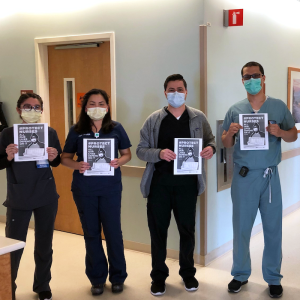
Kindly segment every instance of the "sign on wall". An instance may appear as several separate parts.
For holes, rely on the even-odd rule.
[[[84,93],[77,93],[77,107],[81,108],[82,103],[84,95],[86,94]]]
[[[23,94],[32,93],[33,93],[33,90],[22,90],[20,91],[21,95]]]
[[[230,10],[224,10],[223,13],[223,22],[225,27],[239,26],[243,26],[243,9],[234,9]]]

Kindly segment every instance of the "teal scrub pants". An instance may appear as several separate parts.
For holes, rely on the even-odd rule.
[[[282,199],[280,181],[277,167],[270,167],[271,171],[264,179],[264,169],[250,170],[245,178],[238,174],[242,166],[235,164],[231,192],[233,207],[233,258],[232,275],[237,281],[247,281],[251,273],[251,263],[249,247],[252,228],[259,208],[262,220],[265,245],[263,255],[262,265],[263,279],[270,285],[279,285],[282,277],[280,273],[282,257]],[[271,196],[270,193],[269,183],[271,188]]]

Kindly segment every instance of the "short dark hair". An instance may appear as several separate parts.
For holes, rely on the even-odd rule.
[[[41,97],[37,94],[33,93],[25,93],[27,94],[22,94],[19,98],[17,102],[17,107],[20,108],[21,108],[21,104],[26,100],[30,98],[32,98],[37,99],[40,103],[42,110],[43,108],[43,101]]]
[[[264,69],[261,64],[260,64],[256,62],[252,61],[247,63],[242,67],[241,71],[241,75],[243,76],[243,72],[244,68],[248,67],[252,67],[255,66],[259,67],[260,71],[262,74],[263,76],[264,74]]]
[[[187,84],[185,80],[181,74],[175,74],[168,76],[165,81],[164,84],[164,90],[166,91],[168,83],[171,81],[174,81],[179,80],[183,82],[185,89],[187,89]]]

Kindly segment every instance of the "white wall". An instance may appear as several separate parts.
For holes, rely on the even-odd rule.
[[[287,100],[287,68],[291,66],[300,68],[300,23],[298,22],[300,11],[300,4],[295,8],[299,10],[296,16],[297,20],[290,20],[289,24],[279,23],[283,20],[275,16],[273,6],[279,4],[271,0],[257,1],[235,0],[205,0],[205,22],[211,22],[212,26],[208,28],[208,117],[214,132],[216,132],[216,120],[223,119],[229,107],[236,102],[245,98],[246,94],[242,84],[240,72],[243,65],[252,60],[260,62],[265,67],[266,81],[266,93],[271,96],[282,99],[286,104]],[[216,168],[216,158],[208,163],[209,172],[208,183],[208,252],[214,250],[232,239],[231,211],[232,207],[230,193],[230,189],[217,193]],[[296,157],[281,163],[279,168],[283,193],[283,204],[285,209],[299,200],[300,188],[298,181],[300,174],[299,166],[300,158]],[[244,8],[244,27],[223,28],[223,9],[234,9],[237,8]],[[283,142],[283,152],[300,146],[300,138],[297,142],[289,144]],[[289,0],[281,7],[282,16],[291,15],[291,9],[288,5]],[[267,8],[267,4],[272,12],[271,16],[264,13]],[[291,27],[290,24],[295,24],[299,23],[299,27]],[[259,215],[255,224],[261,223]]]
[[[132,144],[133,158],[129,165],[145,166],[143,162],[139,161],[135,155],[136,146],[139,140],[139,130],[148,115],[166,104],[163,92],[163,84],[166,77],[174,73],[181,73],[188,82],[188,104],[199,109],[199,25],[203,23],[203,0],[193,0],[184,1],[174,0],[142,0],[102,1],[98,0],[98,5],[75,12],[54,14],[16,14],[0,19],[0,101],[4,101],[4,109],[10,126],[19,119],[14,109],[21,89],[36,89],[35,75],[34,38],[84,34],[114,31],[116,38],[117,110],[117,120],[123,124],[130,137]],[[124,188],[122,210],[123,237],[128,240],[149,244],[149,235],[147,222],[145,201],[142,197],[139,188],[140,178],[123,178]],[[169,236],[168,248],[178,249],[179,242],[176,226],[172,221]],[[6,188],[5,171],[0,171],[0,204],[5,200]],[[0,205],[0,215],[5,215],[5,208]],[[199,229],[196,234],[199,241]],[[197,220],[199,225],[199,214]],[[199,254],[199,244],[197,250]]]

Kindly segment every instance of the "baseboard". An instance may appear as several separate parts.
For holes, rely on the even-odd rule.
[[[233,249],[233,240],[231,240],[226,243],[210,252],[204,257],[202,255],[201,265],[207,266],[208,265],[213,261],[221,256],[225,254]],[[300,201],[283,210],[283,217],[287,216],[295,211],[300,208]],[[261,223],[253,227],[253,228],[251,236],[252,237],[256,235],[262,231],[262,225]]]
[[[0,223],[6,223],[6,216],[0,216]],[[31,220],[29,224],[29,228],[34,229],[34,220]]]

